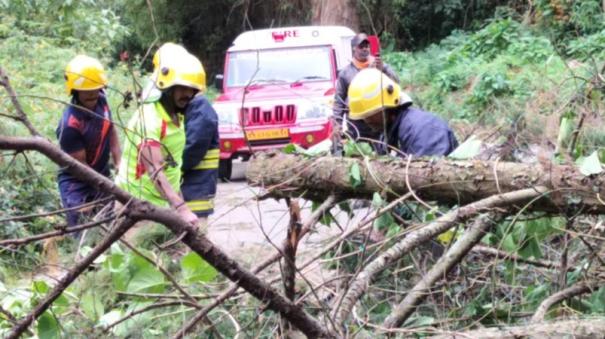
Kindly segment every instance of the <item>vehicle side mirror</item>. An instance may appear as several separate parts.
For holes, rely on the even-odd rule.
[[[214,84],[216,88],[220,91],[222,91],[223,88],[224,76],[223,74],[217,74],[216,76],[215,74]]]

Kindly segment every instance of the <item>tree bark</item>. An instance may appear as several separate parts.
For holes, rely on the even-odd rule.
[[[246,173],[247,179],[251,185],[267,188],[273,197],[296,197],[303,196],[312,200],[323,200],[327,195],[337,194],[341,199],[354,198],[370,198],[374,192],[387,192],[389,200],[409,192],[410,188],[422,199],[449,205],[462,205],[495,195],[544,185],[548,190],[547,199],[541,199],[538,203],[530,205],[530,210],[561,214],[583,213],[588,214],[605,214],[605,205],[601,198],[605,199],[605,173],[588,177],[581,174],[574,166],[560,165],[550,165],[547,169],[538,164],[525,164],[505,162],[471,161],[454,161],[446,159],[430,160],[414,160],[408,163],[404,158],[383,158],[368,160],[328,156],[312,158],[278,153],[263,153],[251,160]],[[354,163],[359,166],[362,183],[357,187],[353,187],[350,180],[350,170]],[[519,201],[521,206],[527,201]],[[265,170],[272,167],[272,171]]]
[[[601,338],[605,332],[605,318],[597,318],[595,319],[581,319],[557,321],[521,326],[502,328],[487,328],[463,332],[453,333],[430,337],[433,339],[466,339],[470,338],[493,339],[541,338]]]
[[[359,31],[359,17],[357,11],[356,1],[348,0],[311,0],[312,8],[312,24],[317,25],[341,25],[349,27],[355,31]]]

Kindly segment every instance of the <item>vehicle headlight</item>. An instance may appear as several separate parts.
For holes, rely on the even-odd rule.
[[[239,113],[241,106],[237,105],[229,104],[222,104],[218,103],[213,106],[218,116],[220,126],[221,125],[239,125]]]
[[[298,119],[316,119],[327,118],[332,115],[332,108],[328,100],[324,101],[307,101],[303,102],[298,105]]]

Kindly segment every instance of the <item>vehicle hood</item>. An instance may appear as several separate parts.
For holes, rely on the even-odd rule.
[[[280,99],[285,99],[292,98],[297,99],[315,97],[321,97],[334,94],[332,81],[322,81],[320,82],[312,82],[288,84],[289,83],[279,84],[271,84],[253,85],[246,88],[241,87],[228,89],[214,100],[217,103],[235,101],[241,101],[245,95],[245,100],[250,101]]]

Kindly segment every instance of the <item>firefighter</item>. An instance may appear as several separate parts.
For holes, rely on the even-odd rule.
[[[207,218],[214,211],[213,199],[216,193],[219,162],[219,145],[218,118],[217,114],[209,102],[200,92],[188,105],[185,116],[186,145],[183,155],[183,180],[181,186],[181,190],[184,198],[192,212],[199,217],[199,229],[203,231],[207,228]]]
[[[399,84],[399,79],[394,70],[387,64],[382,61],[379,55],[374,56],[370,55],[370,43],[367,35],[363,33],[359,33],[351,40],[352,56],[352,62],[339,71],[336,83],[336,89],[333,108],[334,130],[334,140],[339,139],[341,132],[345,132],[351,139],[356,141],[360,138],[373,139],[377,139],[379,135],[368,126],[361,120],[348,119],[349,110],[348,103],[348,91],[351,81],[359,71],[368,68],[374,68],[380,70],[395,82]],[[342,131],[337,127],[342,125]]]
[[[148,201],[156,205],[164,207],[170,206],[188,223],[197,226],[198,218],[191,210],[180,193],[181,169],[186,140],[184,118],[187,106],[196,94],[205,88],[205,75],[201,62],[183,48],[174,44],[160,47],[154,58],[154,71],[152,75],[153,83],[161,93],[160,97],[149,98],[130,119],[126,133],[126,142],[123,153],[124,158],[116,179],[117,185],[129,192],[134,196]]]
[[[429,156],[434,155],[441,156],[449,154],[457,147],[458,143],[452,131],[448,126],[446,122],[433,114],[411,106],[412,102],[411,98],[401,90],[400,86],[377,69],[367,69],[359,72],[351,82],[348,92],[350,110],[349,115],[350,119],[357,121],[362,120],[376,132],[386,131],[382,138],[385,144],[398,150],[402,153],[418,156]],[[388,153],[387,147],[382,147],[382,153]]]
[[[104,89],[107,85],[107,77],[103,67],[97,59],[84,55],[78,55],[69,62],[65,69],[66,91],[71,97],[71,103],[64,111],[56,132],[60,148],[77,160],[85,164],[106,177],[110,177],[110,154],[117,169],[120,165],[121,153],[116,130],[113,125],[111,111],[108,105]],[[86,214],[90,214],[97,209],[89,207],[81,209],[72,208],[106,197],[105,193],[98,191],[88,184],[82,181],[65,169],[60,169],[58,176],[58,185],[63,206],[67,209],[67,222],[69,226],[78,225]],[[75,233],[78,238],[80,233]]]

